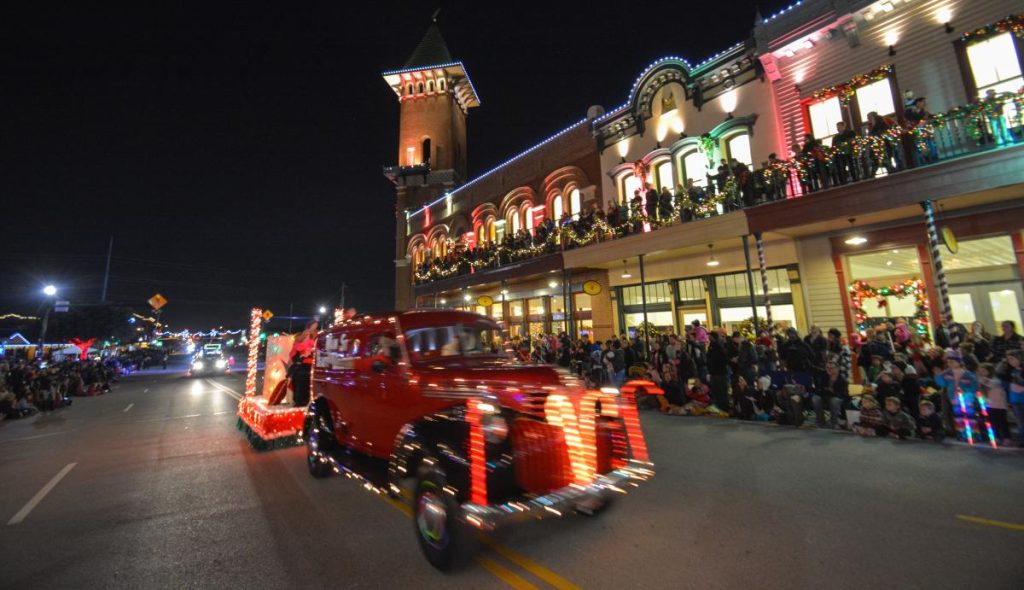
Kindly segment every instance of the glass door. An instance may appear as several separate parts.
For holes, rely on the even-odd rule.
[[[1024,296],[1020,282],[1006,282],[975,285],[950,287],[950,301],[954,320],[968,327],[973,321],[980,321],[991,334],[998,334],[1000,323],[1007,320],[1013,321],[1018,328],[1022,325],[1021,321]]]

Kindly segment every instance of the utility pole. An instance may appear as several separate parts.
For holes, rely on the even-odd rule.
[[[114,237],[110,236],[105,268],[101,297],[101,303],[105,303],[107,298],[108,283],[111,263],[112,251],[114,241]]]
[[[341,288],[340,306],[344,314],[345,306],[345,296],[346,284],[347,283],[343,282]]]

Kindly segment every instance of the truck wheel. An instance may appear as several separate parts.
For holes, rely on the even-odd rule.
[[[464,564],[470,555],[475,537],[474,531],[461,518],[461,507],[455,497],[444,490],[444,477],[433,471],[420,478],[417,483],[413,509],[414,513],[413,522],[419,544],[427,560],[436,568],[443,571],[450,571]]]
[[[308,421],[306,430],[307,466],[310,474],[315,478],[323,478],[328,476],[332,471],[332,466],[323,458],[323,454],[330,450],[324,447],[324,434],[319,426],[320,418],[314,417]],[[330,436],[329,430],[326,435]]]

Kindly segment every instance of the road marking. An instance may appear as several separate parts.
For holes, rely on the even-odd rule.
[[[523,555],[516,552],[486,537],[482,537],[481,541],[491,549],[506,559],[517,565],[552,586],[560,590],[581,590],[581,588],[540,564]]]
[[[134,403],[130,403],[129,405],[124,408],[123,412],[125,413],[127,412],[133,407]]]
[[[538,587],[528,581],[514,572],[506,568],[497,562],[483,555],[477,555],[475,560],[492,574],[500,579],[511,587],[520,590],[537,590]]]
[[[143,423],[162,421],[175,420],[192,418],[206,416],[211,416],[215,414],[192,414],[190,415],[179,416],[173,417],[165,417],[152,419],[138,420],[136,422]]]
[[[209,379],[204,379],[207,383],[213,386],[217,389],[225,393],[239,401],[242,399],[242,395],[229,388]]]
[[[144,389],[144,393],[146,393],[150,390],[147,388],[146,388]]]
[[[47,495],[78,463],[69,463],[59,472],[32,497],[27,504],[23,507],[8,521],[7,526],[14,525],[21,523],[29,514]]]
[[[965,515],[956,515],[956,519],[967,522],[1011,530],[1024,532],[1024,524],[1018,524],[1000,521]]]
[[[7,440],[0,440],[0,444],[7,442],[11,442],[24,441],[59,435],[65,434],[75,431],[70,429],[69,431],[65,431],[50,433],[35,435],[26,437],[6,439]]]

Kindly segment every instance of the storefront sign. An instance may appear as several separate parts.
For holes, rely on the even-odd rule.
[[[949,226],[944,226],[941,231],[943,242],[951,254],[957,254],[959,250],[959,243],[953,231]]]
[[[599,294],[602,292],[602,288],[599,282],[593,280],[589,280],[584,283],[582,287],[584,292],[589,295],[594,296]]]
[[[477,303],[479,306],[488,307],[493,304],[493,300],[490,296],[484,295],[478,298]]]

